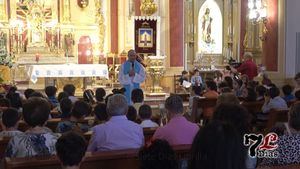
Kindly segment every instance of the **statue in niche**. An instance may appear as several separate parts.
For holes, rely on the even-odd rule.
[[[67,57],[74,57],[73,52],[73,46],[75,42],[73,37],[72,33],[67,33],[69,34],[64,35],[65,45],[65,53]]]
[[[214,18],[210,17],[210,9],[208,8],[207,7],[204,15],[202,19],[203,20],[202,23],[202,35],[203,41],[209,44],[210,43],[212,43],[211,32],[211,27],[213,19]]]
[[[198,18],[198,53],[209,54],[220,54],[222,53],[223,45],[223,27],[222,14],[219,6],[215,0],[206,0],[202,5],[200,8]]]

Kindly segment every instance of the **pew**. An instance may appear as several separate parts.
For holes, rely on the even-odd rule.
[[[147,142],[151,141],[152,137],[154,134],[157,128],[144,128],[143,130],[145,141],[145,143],[149,143]],[[87,131],[89,132],[84,133],[84,136],[87,141],[89,141],[92,135],[92,131]]]
[[[253,115],[256,115],[256,113],[262,112],[262,107],[264,103],[264,101],[256,101],[254,102],[242,102],[242,104],[241,105],[248,110],[249,113]]]
[[[198,123],[200,119],[198,116],[198,111],[200,107],[203,110],[212,109],[216,106],[217,98],[204,98],[196,97],[193,99],[192,116],[191,121],[195,123]],[[210,119],[212,116],[212,114],[205,114],[205,111],[202,112],[204,112],[203,115],[204,119]]]
[[[290,164],[292,165],[277,166],[260,166],[256,168],[258,169],[300,169],[300,165],[298,164]]]
[[[53,131],[54,132],[55,132],[57,127],[58,123],[62,121],[64,119],[58,118],[52,118],[54,119],[49,119],[47,122],[46,127],[47,127]],[[19,126],[18,130],[19,128],[19,130],[24,132],[29,129],[29,127],[24,121],[20,121]],[[80,122],[83,123],[89,124],[89,123],[93,124],[94,118],[95,117],[87,117],[82,121]]]
[[[8,144],[9,140],[10,142],[10,137],[4,137],[0,138],[0,159],[3,159],[5,155],[6,148]]]
[[[131,149],[127,150],[119,150],[104,152],[91,153],[87,153],[83,162],[82,161],[81,169],[101,169],[99,168],[108,169],[121,169],[119,168],[128,169],[139,169],[139,164],[138,155],[139,149]],[[54,169],[61,168],[59,161],[56,156],[38,157],[16,158],[5,158],[4,163],[5,169]],[[178,160],[184,160],[189,159],[190,155],[190,151],[191,145],[179,145],[177,146],[172,146],[175,152]]]
[[[288,122],[288,114],[289,110],[287,109],[279,110],[273,109],[271,110],[270,111],[268,116],[268,120],[266,125],[265,132],[267,133],[274,127],[277,122],[283,122],[281,123]]]

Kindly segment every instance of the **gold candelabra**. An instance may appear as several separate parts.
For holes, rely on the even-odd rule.
[[[165,68],[165,56],[148,56],[148,60],[149,66],[148,65],[147,70],[149,74],[152,78],[152,84],[151,93],[162,93],[163,91],[161,86],[160,85],[160,80],[161,78],[164,74],[166,69]]]

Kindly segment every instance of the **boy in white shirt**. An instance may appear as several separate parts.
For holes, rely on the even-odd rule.
[[[142,121],[142,123],[140,124],[143,128],[158,127],[158,124],[154,122],[151,120],[152,112],[151,107],[148,105],[145,104],[143,105],[139,108],[139,115]]]

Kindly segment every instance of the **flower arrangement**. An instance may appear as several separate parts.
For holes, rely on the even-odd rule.
[[[4,49],[0,49],[0,65],[8,66],[10,69],[13,65],[13,63],[14,55],[10,53],[9,53]]]

